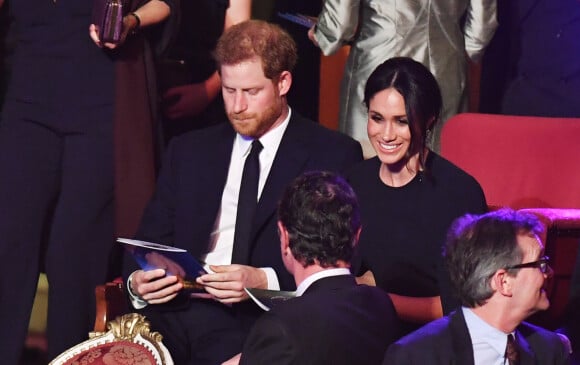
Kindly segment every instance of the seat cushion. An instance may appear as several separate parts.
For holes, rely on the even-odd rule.
[[[65,362],[66,365],[83,365],[87,364],[96,365],[123,365],[127,364],[134,365],[156,365],[155,357],[142,345],[128,341],[118,341],[109,343],[102,344],[84,351]]]

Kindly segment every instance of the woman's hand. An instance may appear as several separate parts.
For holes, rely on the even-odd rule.
[[[374,276],[374,274],[369,270],[362,275],[358,277],[356,277],[356,281],[358,285],[363,284],[371,286],[376,286],[376,282]]]
[[[134,12],[123,17],[122,24],[122,29],[118,43],[101,42],[98,33],[96,25],[91,24],[89,28],[89,34],[94,43],[99,47],[103,47],[111,49],[115,49],[124,43],[128,35],[133,32],[139,27],[140,22]]]
[[[195,116],[204,111],[207,107],[217,96],[221,87],[221,79],[216,71],[208,79],[200,83],[191,84],[174,87],[167,90],[163,95],[164,113],[167,118],[172,119]]]
[[[149,0],[138,9],[124,16],[122,22],[122,30],[119,42],[115,44],[106,42],[104,44],[99,38],[96,25],[92,24],[89,27],[89,34],[94,43],[99,47],[105,47],[111,49],[115,49],[124,43],[128,35],[139,28],[159,23],[167,18],[170,14],[171,9],[169,7],[164,1],[158,0]]]
[[[313,44],[317,47],[319,47],[319,45],[315,37],[316,24],[308,30],[308,37]]]

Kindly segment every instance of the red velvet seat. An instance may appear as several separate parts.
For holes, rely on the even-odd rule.
[[[476,178],[483,188],[490,208],[509,207],[516,209],[526,209],[540,216],[546,227],[546,253],[550,258],[555,273],[548,292],[552,308],[536,316],[531,320],[551,329],[557,327],[568,299],[570,279],[580,239],[580,118],[553,118],[464,113],[451,118],[444,126],[441,139],[441,154]]]
[[[162,337],[159,333],[150,331],[150,326],[143,315],[135,313],[130,313],[118,317],[114,320],[107,323],[107,332],[94,332],[90,334],[90,339],[70,348],[51,361],[49,365],[79,365],[84,364],[101,365],[173,365],[173,361],[167,349],[162,342]]]

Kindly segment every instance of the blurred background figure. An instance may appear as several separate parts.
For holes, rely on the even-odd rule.
[[[309,31],[309,37],[327,55],[334,53],[345,44],[352,44],[342,80],[339,125],[339,129],[363,143],[366,155],[373,155],[365,133],[366,111],[363,100],[364,83],[372,71],[385,60],[394,56],[407,56],[419,61],[429,68],[439,83],[443,97],[443,110],[441,120],[430,132],[430,142],[435,151],[439,151],[439,135],[444,122],[453,115],[464,110],[467,105],[466,90],[467,55],[475,62],[479,61],[487,44],[493,35],[496,25],[496,0],[447,0],[398,2],[393,0],[326,0],[318,19],[318,24]]]
[[[578,40],[580,32],[580,0],[521,0],[498,2],[498,15],[500,26],[490,45],[482,63],[481,96],[480,111],[488,113],[493,113],[555,117],[580,117],[580,44]]]
[[[10,27],[11,19],[9,18],[8,5],[3,6],[4,0],[0,0],[0,112],[2,106],[9,76],[9,64],[10,62],[9,57],[11,45],[11,39],[8,38],[8,31]]]
[[[281,17],[278,13],[300,14],[315,17],[319,14],[322,8],[323,0],[276,0],[274,3],[274,9],[271,17],[271,21],[279,25],[287,31],[292,36],[296,43],[298,48],[298,60],[293,74],[294,84],[288,95],[289,104],[302,115],[311,120],[318,121],[319,117],[320,64],[320,51],[308,38],[304,26],[296,24]]]
[[[404,334],[442,315],[442,301],[445,312],[456,306],[447,276],[441,273],[441,251],[447,231],[454,219],[466,213],[484,213],[488,207],[481,187],[475,179],[427,147],[427,131],[439,122],[441,107],[441,94],[436,80],[424,65],[407,57],[396,57],[383,62],[370,76],[364,89],[364,102],[368,109],[367,131],[370,142],[377,156],[357,164],[346,175],[359,199],[363,228],[360,238],[358,256],[353,261],[353,273],[361,276],[360,282],[380,287],[390,295],[399,317],[405,321]]]
[[[231,25],[250,19],[252,0],[179,0],[181,17],[178,31],[168,50],[158,63],[159,90],[162,98],[163,128],[166,143],[173,137],[190,130],[202,128],[219,123],[224,123],[228,121],[224,111],[223,100],[221,93],[221,82],[212,53],[221,34]]]
[[[0,117],[0,203],[0,260],[2,267],[0,274],[0,356],[3,364],[17,364],[24,343],[39,272],[46,272],[49,283],[47,333],[49,358],[85,339],[93,326],[95,306],[94,287],[119,274],[120,267],[113,263],[115,235],[133,234],[142,210],[152,191],[155,177],[153,124],[155,119],[154,81],[148,73],[153,59],[147,39],[148,27],[164,21],[170,14],[170,0],[127,1],[120,44],[100,43],[92,21],[93,0],[20,0],[7,3],[13,22],[9,31],[14,43],[10,65],[10,77]],[[149,29],[163,39],[163,29]]]

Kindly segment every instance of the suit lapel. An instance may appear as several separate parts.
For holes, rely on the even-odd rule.
[[[516,339],[519,350],[520,365],[532,365],[536,364],[536,357],[534,352],[530,345],[525,338],[520,332],[516,330],[515,335],[516,333]]]
[[[227,128],[224,124],[224,129],[219,134],[214,145],[209,148],[207,156],[203,156],[203,159],[207,161],[206,172],[197,175],[204,185],[213,191],[219,191],[221,197],[223,190],[223,186],[219,186],[216,181],[222,182],[225,185],[227,177],[235,135],[234,131],[228,124]]]
[[[252,237],[254,237],[256,233],[276,210],[277,202],[285,186],[302,171],[303,167],[311,154],[306,142],[307,138],[301,126],[302,121],[293,114],[281,141],[263,190],[257,207],[254,222]],[[252,242],[256,241],[252,238]]]
[[[224,125],[223,129],[219,131],[216,138],[210,141],[206,156],[199,156],[203,161],[201,169],[197,164],[192,166],[189,178],[194,180],[187,184],[198,187],[184,192],[185,196],[191,196],[186,201],[192,200],[189,204],[195,207],[196,217],[191,218],[200,221],[200,224],[191,224],[192,230],[196,227],[203,227],[203,231],[198,232],[192,236],[201,242],[195,245],[194,255],[200,255],[207,252],[207,244],[206,240],[210,232],[205,232],[208,228],[212,231],[219,211],[223,192],[227,178],[233,145],[235,137],[235,132],[230,125]]]
[[[452,338],[452,343],[453,349],[452,353],[451,364],[462,365],[473,365],[474,361],[473,348],[470,335],[464,318],[462,309],[458,308],[455,312],[450,315],[450,330]]]

